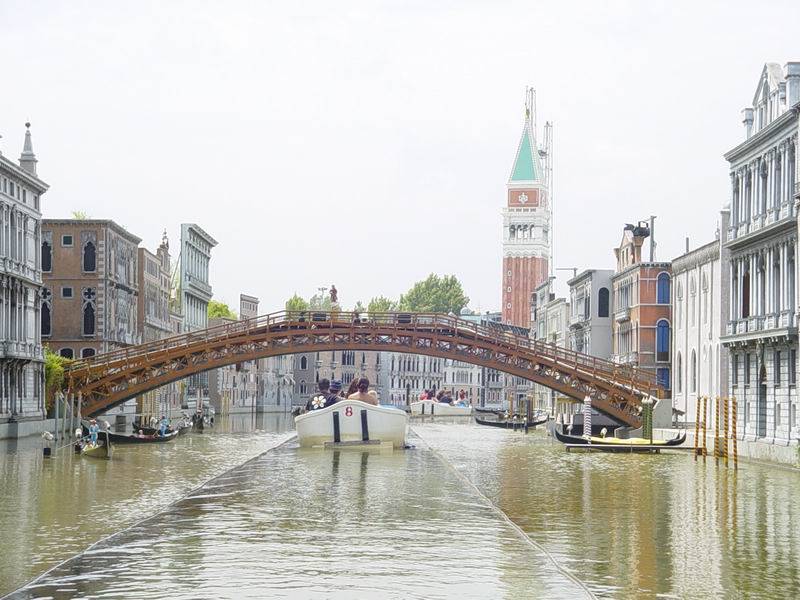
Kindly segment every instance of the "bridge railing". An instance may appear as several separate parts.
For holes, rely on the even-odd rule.
[[[647,391],[657,388],[655,375],[629,366],[624,366],[526,337],[492,324],[469,321],[456,316],[437,313],[390,312],[380,313],[336,311],[289,311],[285,310],[238,321],[225,323],[202,330],[185,333],[135,346],[120,349],[75,361],[68,369],[74,373],[89,369],[110,368],[116,363],[127,364],[133,361],[150,359],[159,354],[194,343],[206,342],[210,343],[248,336],[258,332],[267,333],[284,330],[357,330],[362,329],[379,332],[385,330],[388,335],[399,332],[415,332],[444,333],[457,343],[459,339],[488,342],[513,353],[522,348],[541,358],[558,364],[593,373]]]

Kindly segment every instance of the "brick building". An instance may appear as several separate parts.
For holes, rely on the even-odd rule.
[[[637,225],[626,225],[620,245],[614,249],[617,267],[611,279],[613,303],[612,348],[612,360],[620,364],[631,365],[653,372],[660,384],[666,388],[670,388],[671,342],[671,266],[669,262],[654,262],[653,257],[654,244],[650,245],[650,261],[644,261],[642,257],[643,243],[652,235],[646,222]]]

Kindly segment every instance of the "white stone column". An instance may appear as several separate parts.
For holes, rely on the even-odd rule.
[[[780,306],[781,311],[785,310],[786,306],[786,250],[785,243],[781,241],[780,246],[780,286],[779,290]]]

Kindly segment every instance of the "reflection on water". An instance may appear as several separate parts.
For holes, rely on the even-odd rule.
[[[580,597],[581,590],[553,570],[538,567],[546,562],[516,532],[477,498],[446,465],[428,451],[371,452],[306,450],[293,445],[276,449],[214,480],[154,518],[91,549],[13,597],[24,598],[61,594],[85,597],[163,597],[168,586],[170,598],[252,597],[257,598],[483,598]]]
[[[113,461],[76,456],[66,448],[47,460],[42,457],[42,440],[36,437],[10,441],[0,446],[0,531],[4,531],[0,548],[0,595],[6,593],[61,561],[71,557],[102,537],[109,535],[165,507],[205,481],[259,454],[276,443],[291,422],[283,415],[260,415],[237,415],[219,420],[214,429],[201,434],[188,434],[168,443],[133,446],[115,446]],[[243,432],[233,435],[218,435],[224,431]],[[272,433],[253,433],[258,428]]]
[[[738,472],[715,466],[714,459],[694,461],[688,453],[640,455],[566,453],[562,447],[539,432],[529,436],[470,425],[460,427],[432,424],[415,427],[418,434],[452,463],[513,520],[599,596],[636,597],[661,595],[702,598],[741,596],[797,599],[800,589],[800,472],[741,463]]]
[[[631,598],[664,596],[686,598],[750,597],[797,598],[800,582],[800,472],[743,464],[737,473],[684,454],[638,455],[570,454],[539,432],[527,435],[460,422],[415,422],[416,450],[387,452],[300,450],[294,442],[260,455],[279,440],[284,420],[272,424],[273,433],[218,433],[267,428],[264,423],[238,422],[219,424],[214,434],[193,435],[168,445],[121,449],[112,462],[96,461],[65,455],[43,463],[36,453],[21,451],[2,465],[5,486],[0,493],[2,529],[19,531],[12,552],[0,552],[1,590],[8,590],[113,531],[119,531],[173,502],[162,512],[72,558],[14,596],[178,598],[491,598],[582,597],[585,593],[551,563],[550,556],[600,597]],[[527,540],[500,516],[497,507],[527,534]],[[206,485],[196,489],[197,483],[215,475]],[[226,468],[258,456],[233,470]]]

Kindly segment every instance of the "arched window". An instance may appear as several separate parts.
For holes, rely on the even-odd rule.
[[[96,268],[96,249],[94,243],[89,241],[84,245],[83,252],[83,272],[95,272]]]
[[[302,356],[300,362],[300,369],[305,371],[308,367],[308,363],[307,358],[306,356]]]
[[[59,352],[59,355],[65,358],[72,359],[74,358],[74,354],[72,348],[61,348]]]
[[[41,249],[41,267],[43,272],[52,272],[52,249],[50,243],[47,241],[43,241]]]
[[[692,350],[690,369],[690,379],[691,383],[690,392],[697,392],[697,363],[695,350]]]
[[[602,317],[607,318],[609,315],[609,292],[608,288],[603,287],[599,289],[598,296],[598,317]]]
[[[676,369],[675,373],[676,379],[676,383],[675,387],[677,392],[680,393],[682,392],[682,357],[680,352],[678,352],[676,358]]]
[[[46,304],[42,304],[41,311],[41,336],[51,336],[51,314],[50,305]]]
[[[87,336],[94,335],[95,331],[95,310],[92,304],[87,303],[83,309],[83,335]]]
[[[81,352],[81,358],[87,358],[95,356],[96,352],[94,348],[83,348]]]
[[[305,380],[301,380],[300,385],[300,393],[301,395],[305,395],[307,392],[307,388]]]
[[[670,278],[669,273],[663,272],[658,275],[657,282],[657,304],[670,304]]]
[[[658,321],[656,328],[656,360],[660,362],[665,362],[669,361],[670,345],[670,330],[668,322],[662,319],[663,320]]]

